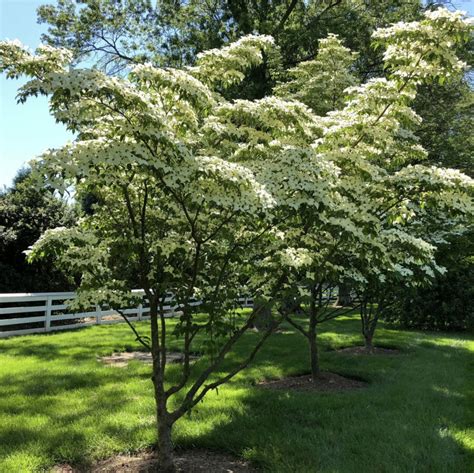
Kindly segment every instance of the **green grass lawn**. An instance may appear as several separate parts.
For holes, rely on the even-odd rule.
[[[334,348],[360,343],[358,317],[346,317],[325,325],[320,336],[323,368],[342,374],[363,378],[370,383],[366,389],[334,393],[319,393],[272,391],[254,385],[260,380],[308,372],[306,344],[299,335],[288,330],[273,336],[251,367],[217,392],[212,392],[194,411],[176,424],[174,439],[177,446],[185,448],[199,447],[228,452],[249,459],[265,471],[342,473],[349,472],[474,472],[474,336],[454,334],[437,334],[390,330],[381,326],[376,336],[378,344],[399,347],[404,354],[396,356],[355,356],[333,352]],[[153,396],[148,366],[134,361],[125,368],[104,366],[95,357],[136,347],[132,334],[124,324],[112,326],[98,326],[70,332],[19,337],[0,341],[0,473],[16,473],[46,471],[56,463],[87,464],[120,452],[131,452],[148,447],[155,441]],[[256,335],[252,333],[244,339],[244,345],[251,343]]]

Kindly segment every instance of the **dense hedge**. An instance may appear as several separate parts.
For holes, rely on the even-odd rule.
[[[440,264],[447,268],[447,273],[437,277],[433,284],[427,287],[414,289],[400,288],[397,294],[397,301],[391,311],[385,316],[386,320],[396,323],[406,328],[412,328],[432,330],[474,330],[474,231],[455,239],[452,243],[441,251],[439,257]]]

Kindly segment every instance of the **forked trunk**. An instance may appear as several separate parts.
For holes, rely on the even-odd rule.
[[[379,308],[375,309],[375,313],[372,313],[373,307],[368,308],[366,304],[361,307],[361,314],[362,334],[364,338],[365,350],[369,353],[374,353],[373,339],[374,335],[377,325],[379,317]]]

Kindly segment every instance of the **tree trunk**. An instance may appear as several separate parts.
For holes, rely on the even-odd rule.
[[[153,378],[156,409],[156,413],[158,437],[158,467],[157,471],[161,473],[175,473],[175,468],[173,458],[173,447],[171,435],[173,422],[171,420],[167,408],[167,404],[161,372],[156,369],[160,366],[154,363],[153,364]]]
[[[160,473],[175,473],[176,471],[173,459],[173,447],[171,438],[172,424],[168,419],[168,415],[161,413],[159,407],[157,410],[158,436],[158,467],[157,471]]]
[[[260,299],[256,299],[254,302],[253,312],[252,316],[255,316],[253,324],[253,328],[260,332],[260,331],[264,332],[271,328],[274,324],[274,320],[272,314],[271,307],[264,301]]]
[[[380,307],[377,307],[373,313],[374,308],[373,305],[369,305],[365,302],[361,307],[360,313],[361,317],[361,331],[364,338],[365,349],[369,353],[373,353],[374,350],[373,341],[374,334],[376,329],[379,317]]]
[[[315,314],[310,314],[310,322],[308,334],[310,351],[311,375],[313,383],[321,374],[320,370],[319,357],[317,342],[317,323]]]
[[[372,353],[374,349],[372,339],[373,341],[373,331],[372,333],[369,329],[368,331],[364,331],[363,336],[364,334],[365,345],[365,349],[368,351],[366,352]]]
[[[340,284],[338,287],[338,298],[336,302],[336,305],[345,307],[349,306],[352,302],[351,291],[351,287],[346,284]]]
[[[164,380],[164,374],[165,360],[162,359],[162,354],[166,351],[166,346],[160,346],[160,335],[158,327],[158,300],[154,297],[149,297],[150,301],[151,343],[152,358],[153,362],[152,367],[153,371],[152,378],[154,389],[158,438],[158,463],[156,471],[162,473],[175,473],[176,471],[173,459],[173,447],[171,437],[172,427],[173,423],[167,410],[167,398],[165,393]]]

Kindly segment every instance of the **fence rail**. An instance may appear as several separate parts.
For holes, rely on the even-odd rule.
[[[4,338],[19,335],[50,332],[84,327],[94,325],[112,324],[124,322],[123,317],[117,312],[107,307],[97,306],[91,310],[84,312],[70,312],[68,302],[76,297],[75,292],[56,292],[54,293],[16,293],[0,294],[0,338]],[[149,319],[149,309],[145,297],[143,303],[134,308],[122,310],[130,321],[139,321]],[[175,304],[172,296],[165,299],[165,310],[170,318],[179,313],[179,306]],[[241,298],[237,301],[241,307],[252,307],[253,302],[251,298]],[[134,290],[137,295],[143,294],[142,290]],[[191,305],[200,305],[201,301],[195,301]]]

